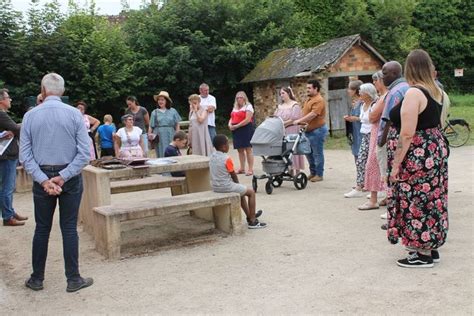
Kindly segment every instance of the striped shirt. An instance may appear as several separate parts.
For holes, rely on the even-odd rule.
[[[48,176],[41,170],[40,166],[49,165],[67,165],[67,167],[59,172],[60,176],[66,181],[79,174],[83,168],[89,161],[90,155],[89,151],[90,143],[90,139],[84,124],[82,115],[79,110],[62,102],[58,96],[48,96],[41,105],[36,107],[25,114],[22,124],[20,139],[20,161],[28,173],[32,175],[34,181],[41,183],[48,180]]]

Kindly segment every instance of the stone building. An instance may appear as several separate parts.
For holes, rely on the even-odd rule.
[[[257,119],[260,123],[267,115],[272,115],[280,101],[279,92],[280,87],[288,86],[292,88],[299,103],[303,104],[306,98],[306,82],[311,79],[319,79],[322,85],[322,94],[328,104],[327,118],[328,126],[332,132],[345,130],[345,122],[342,117],[349,112],[350,103],[346,91],[349,80],[360,79],[365,82],[371,82],[371,75],[382,67],[385,60],[373,47],[361,39],[360,34],[330,40],[314,48],[302,49],[298,48],[282,49],[276,50],[270,53],[262,60],[255,67],[240,83],[251,83],[253,87],[253,102]]]

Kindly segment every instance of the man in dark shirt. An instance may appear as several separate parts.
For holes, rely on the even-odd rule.
[[[174,135],[173,137],[173,141],[166,147],[164,155],[166,157],[181,156],[181,154],[180,149],[181,149],[185,148],[188,140],[188,138],[185,132],[181,131],[177,131]],[[184,177],[186,173],[182,172],[171,172],[172,177]]]
[[[19,149],[18,146],[18,138],[20,131],[20,125],[15,123],[10,117],[7,112],[11,106],[11,100],[7,89],[0,89],[0,131],[2,134],[1,140],[4,141],[13,138],[13,139],[0,156],[0,209],[2,213],[3,221],[3,226],[17,226],[24,225],[24,221],[29,218],[20,215],[15,212],[13,206],[13,195],[16,184],[16,169],[18,162]]]

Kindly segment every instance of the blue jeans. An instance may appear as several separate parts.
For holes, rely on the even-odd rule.
[[[13,160],[0,160],[0,209],[2,214],[3,220],[7,221],[14,217],[15,213],[13,206],[13,195],[16,185],[16,169],[18,162],[18,158]]]
[[[212,143],[216,135],[216,127],[214,126],[208,125],[208,129],[211,141],[211,143]]]
[[[324,142],[326,137],[328,133],[328,129],[326,125],[324,125],[321,127],[313,130],[305,133],[305,134],[309,141],[311,146],[312,152],[311,154],[306,155],[309,165],[311,175],[316,175],[322,177],[324,172]]]
[[[77,226],[78,212],[83,191],[82,176],[79,175],[72,178],[65,183],[62,188],[62,193],[58,196],[52,196],[47,194],[43,189],[41,185],[35,182],[33,186],[34,207],[36,226],[33,241],[33,252],[32,256],[33,272],[30,277],[41,280],[44,280],[45,267],[48,250],[48,243],[57,201],[59,200],[60,224],[63,242],[63,254],[65,266],[65,273],[68,281],[75,281],[80,277],[78,265],[78,248],[79,240],[77,230]],[[64,167],[48,167],[48,169],[42,168],[43,172],[50,178],[57,176]]]

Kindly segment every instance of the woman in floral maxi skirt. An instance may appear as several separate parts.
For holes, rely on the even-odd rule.
[[[389,218],[387,235],[390,242],[397,243],[400,237],[402,242],[410,251],[408,257],[397,261],[398,266],[413,268],[433,267],[433,262],[439,262],[439,254],[437,249],[445,243],[448,229],[448,211],[447,207],[448,189],[448,161],[449,149],[440,129],[441,98],[442,92],[435,84],[432,75],[434,68],[429,56],[424,50],[414,50],[408,55],[405,67],[405,76],[411,87],[407,92],[402,104],[393,108],[390,113],[390,118],[395,128],[390,131],[388,145],[390,152],[395,154],[389,156],[389,169],[391,185],[388,191],[389,205],[388,203]]]

